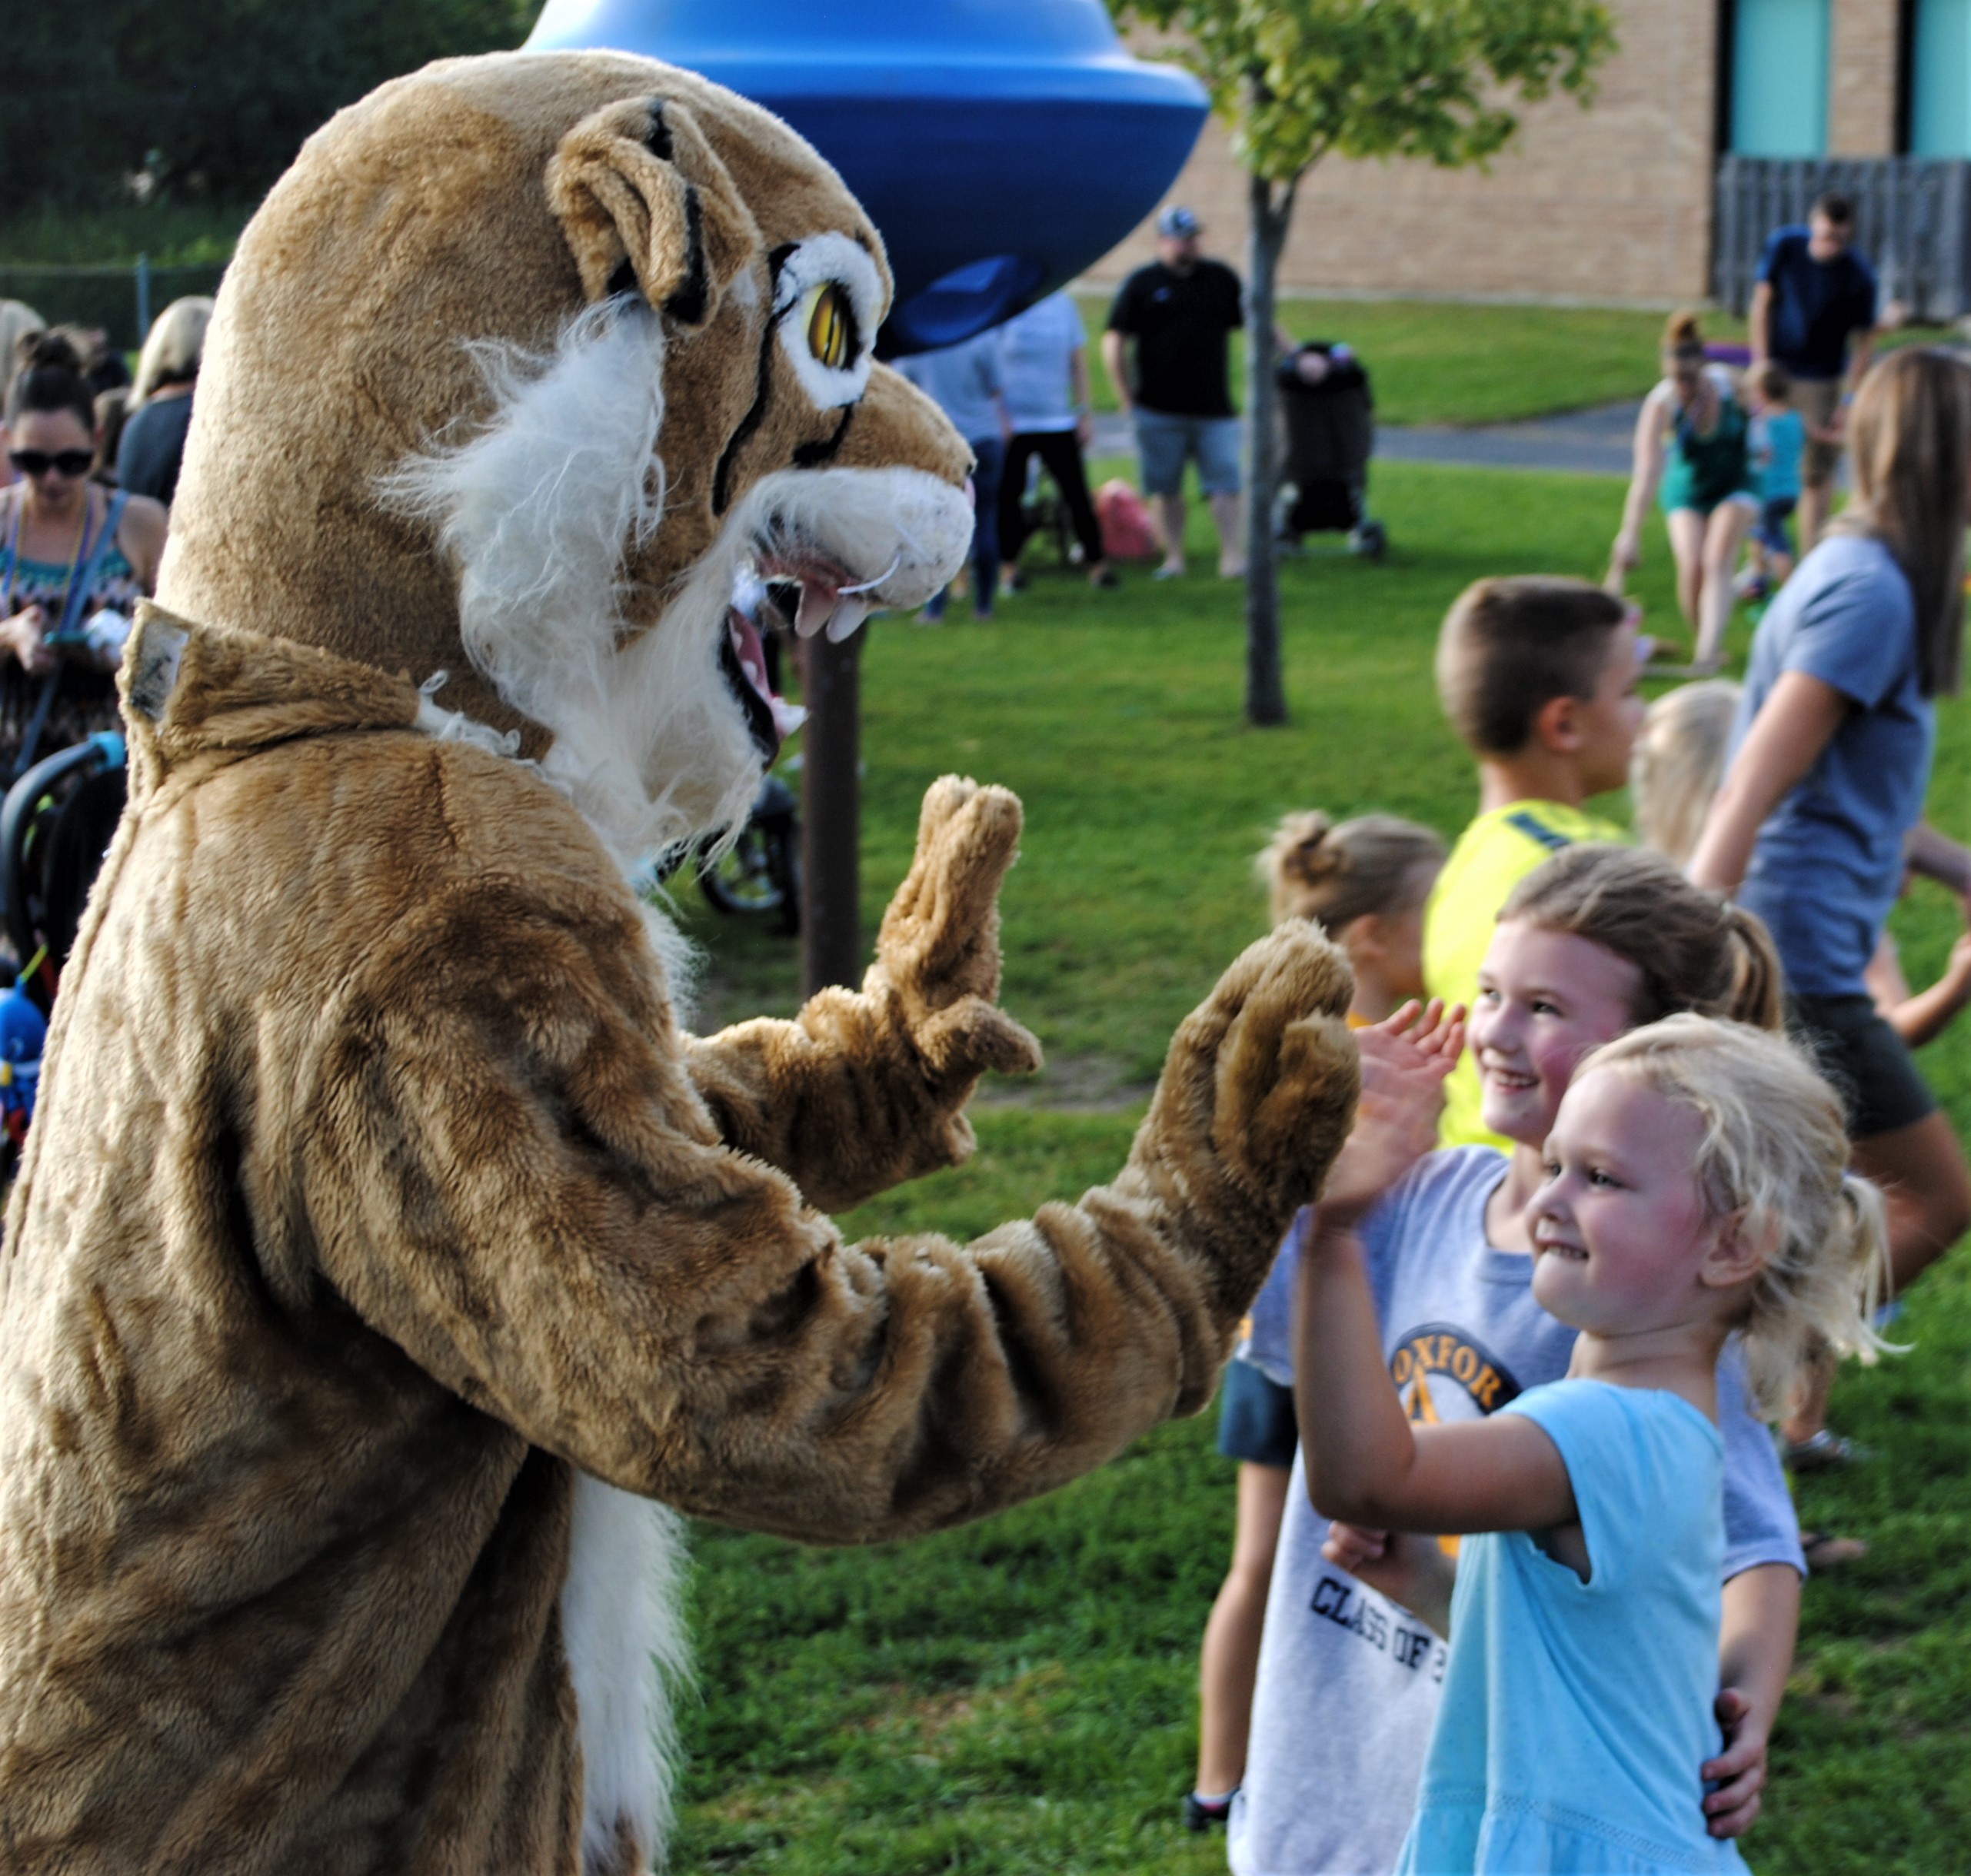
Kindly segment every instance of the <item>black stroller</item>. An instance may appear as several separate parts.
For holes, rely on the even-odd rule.
[[[1350,551],[1379,560],[1387,550],[1387,531],[1367,513],[1367,480],[1374,441],[1373,401],[1368,374],[1347,344],[1314,341],[1281,358],[1277,371],[1285,433],[1282,486],[1274,531],[1280,543],[1293,550],[1307,533],[1346,532]]]

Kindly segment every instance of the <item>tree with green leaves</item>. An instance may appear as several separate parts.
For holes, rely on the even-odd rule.
[[[1232,134],[1234,153],[1247,175],[1250,229],[1246,308],[1249,369],[1247,511],[1247,718],[1260,725],[1285,721],[1273,513],[1277,486],[1274,321],[1277,271],[1300,181],[1325,156],[1425,158],[1443,168],[1482,167],[1511,141],[1519,125],[1510,105],[1543,98],[1556,87],[1588,104],[1596,68],[1616,46],[1612,21],[1601,0],[1107,0],[1118,25],[1143,25],[1168,35],[1167,53],[1200,78]]]

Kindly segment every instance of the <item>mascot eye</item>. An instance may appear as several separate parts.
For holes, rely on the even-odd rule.
[[[808,351],[815,360],[829,370],[843,370],[849,365],[855,352],[855,324],[853,308],[846,290],[837,284],[827,281],[811,289],[805,297],[806,334]]]

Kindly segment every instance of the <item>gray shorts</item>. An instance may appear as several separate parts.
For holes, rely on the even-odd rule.
[[[1144,492],[1154,497],[1180,494],[1186,457],[1197,460],[1200,485],[1207,495],[1230,494],[1240,492],[1242,426],[1238,417],[1217,418],[1172,414],[1136,407],[1134,421]]]

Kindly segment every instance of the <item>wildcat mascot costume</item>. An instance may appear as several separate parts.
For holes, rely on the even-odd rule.
[[[246,231],[220,298],[161,585],[125,657],[132,795],[62,990],[37,1122],[7,1221],[0,1359],[0,1867],[11,1872],[504,1875],[641,1870],[662,1848],[681,1512],[819,1543],[887,1540],[984,1515],[1097,1467],[1158,1420],[1201,1405],[1284,1226],[1314,1191],[1346,1129],[1356,1088],[1344,965],[1310,926],[1286,928],[1248,950],[1182,1029],[1129,1161],[1114,1182],[963,1246],[931,1237],[847,1245],[825,1215],[968,1151],[964,1106],[981,1071],[1033,1066],[1033,1040],[997,1008],[997,896],[1020,827],[1012,797],[953,778],[937,783],[864,986],[700,1039],[679,1026],[677,940],[643,913],[626,869],[742,815],[786,721],[734,590],[759,577],[800,581],[800,630],[844,634],[872,606],[914,607],[960,567],[970,533],[967,451],[934,407],[870,356],[890,288],[877,234],[826,163],[776,118],[691,75],[616,55],[514,55],[445,63],[385,87],[315,135]]]

